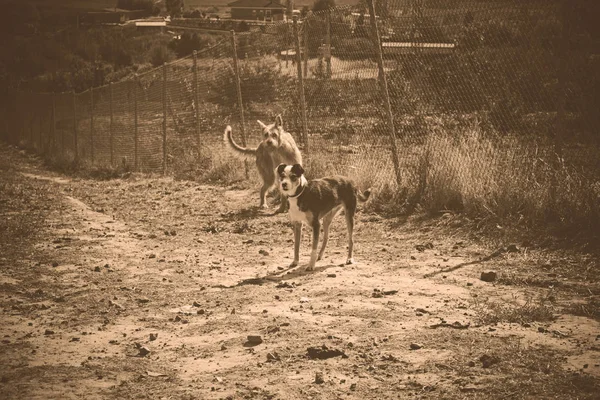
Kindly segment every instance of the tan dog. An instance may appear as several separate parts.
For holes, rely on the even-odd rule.
[[[288,198],[290,219],[293,225],[294,237],[294,259],[290,267],[298,266],[299,260],[299,249],[303,223],[312,228],[313,237],[311,255],[307,270],[313,270],[317,260],[322,259],[329,237],[329,227],[335,216],[344,208],[348,234],[348,256],[345,264],[353,264],[353,238],[354,218],[358,201],[366,201],[370,194],[370,189],[362,193],[351,180],[342,176],[335,176],[312,180],[308,181],[304,175],[304,170],[300,164],[290,165],[281,164],[276,168],[281,192]],[[322,219],[324,236],[321,251],[317,253],[321,224]]]
[[[264,139],[257,148],[244,148],[235,143],[232,136],[232,130],[230,126],[226,127],[223,138],[226,145],[237,154],[246,157],[255,157],[256,166],[263,182],[260,193],[260,207],[269,208],[266,199],[268,191],[276,182],[275,167],[281,163],[298,164],[302,164],[302,156],[292,136],[284,130],[283,126],[282,117],[278,115],[273,124],[266,125],[260,121],[257,121],[263,129]],[[285,212],[287,208],[287,202],[284,196],[281,196],[281,203],[277,212]]]

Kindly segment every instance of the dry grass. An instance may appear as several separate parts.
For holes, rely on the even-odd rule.
[[[499,303],[501,302],[475,302],[474,307],[476,314],[475,319],[478,324],[487,325],[492,325],[500,323],[517,323],[522,324],[536,322],[544,322],[554,320],[555,311],[553,305],[545,299],[538,299],[528,298],[523,301],[515,299],[509,302]]]

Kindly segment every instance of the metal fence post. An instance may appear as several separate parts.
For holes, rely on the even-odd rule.
[[[75,159],[76,163],[79,159],[78,144],[78,138],[77,117],[77,112],[76,95],[75,91],[72,92],[73,112],[73,126],[75,154]]]
[[[326,67],[326,74],[327,78],[331,78],[332,73],[331,64],[331,9],[328,9],[326,16],[326,34],[325,41],[326,51],[325,55]]]
[[[33,132],[33,124],[34,114],[32,110],[33,109],[30,109],[29,114],[29,145],[31,149],[35,149],[34,137]],[[28,104],[32,104],[32,92],[29,92],[29,95]]]
[[[138,157],[139,159],[138,150],[138,139],[139,141],[138,132],[138,102],[137,91],[139,80],[138,75],[136,74],[133,81],[133,88],[134,110],[134,171],[138,173]]]
[[[386,77],[383,62],[381,42],[377,25],[373,0],[367,0],[369,8],[370,19],[371,27],[373,32],[374,42],[377,52],[377,60],[379,71],[379,77],[381,90],[385,101],[387,116],[390,132],[390,138],[392,154],[392,160],[394,167],[396,179],[396,183],[400,186],[402,179],[398,156],[395,127]]]
[[[304,58],[303,56],[304,65],[304,69],[303,74],[304,72],[304,78],[308,77],[307,76],[308,70],[308,54],[309,50],[308,43],[308,31],[306,24],[303,30],[304,35],[303,36]],[[305,25],[307,22],[305,19]]]
[[[199,106],[198,80],[197,52],[196,49],[193,52],[193,84],[194,106],[194,110],[195,128],[197,140],[197,147],[199,151],[201,143],[200,131]]]
[[[113,84],[111,81],[109,84],[109,115],[110,113],[109,128],[110,162],[111,166],[114,166],[114,155],[113,126]]]
[[[93,87],[91,87],[90,90],[90,136],[91,158],[91,163],[93,166],[94,162],[94,104]]]
[[[43,117],[44,113],[40,110],[38,117],[38,138],[39,150],[39,154],[44,154],[44,136],[45,136],[43,132]],[[39,108],[42,109],[44,105],[44,96],[40,94],[38,94],[38,102],[41,103]]]
[[[240,116],[241,129],[242,135],[242,143],[245,148],[246,146],[245,122],[244,115],[243,102],[241,88],[241,83],[240,78],[239,67],[237,57],[237,47],[236,42],[235,31],[231,29],[231,37],[233,52],[233,60],[235,76],[236,81],[237,99]]]
[[[302,116],[302,136],[304,144],[304,152],[309,155],[309,148],[306,108],[304,86],[301,61],[302,63],[301,54],[298,30],[298,26],[297,16],[293,16],[293,31],[295,43],[296,54],[296,58],[298,81],[298,95],[300,99],[301,112]]]
[[[167,165],[167,63],[163,63],[163,89],[162,93],[163,111],[162,131],[163,137],[163,175],[166,175]]]
[[[52,141],[51,152],[55,152],[56,150],[56,100],[56,96],[54,92],[52,94],[52,109],[51,120],[52,128],[51,126]]]

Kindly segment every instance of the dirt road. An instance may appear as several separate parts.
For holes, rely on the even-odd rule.
[[[431,220],[388,220],[371,213],[359,212],[356,225],[356,265],[344,266],[346,239],[343,218],[336,219],[325,259],[312,272],[287,268],[292,256],[292,234],[286,215],[274,215],[253,208],[258,198],[256,188],[218,187],[165,178],[132,175],[120,180],[99,181],[61,176],[45,169],[38,160],[3,144],[0,149],[0,301],[2,309],[0,331],[0,399],[130,399],[269,399],[522,398],[593,399],[600,393],[600,323],[597,260],[583,254],[559,252],[520,243],[488,244],[475,234],[465,233],[459,217],[449,215]],[[305,232],[301,262],[307,263],[309,251],[309,236]],[[498,274],[491,283],[479,279],[484,270]]]

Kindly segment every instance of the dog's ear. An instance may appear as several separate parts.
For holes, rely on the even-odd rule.
[[[275,127],[278,128],[282,127],[283,125],[282,117],[280,113],[279,115],[276,116],[275,123]]]
[[[293,173],[297,176],[299,177],[305,173],[303,172],[305,172],[303,168],[300,164],[296,164],[292,167],[291,172]]]
[[[266,129],[267,127],[267,125],[266,125],[262,122],[259,120],[257,120],[258,124],[260,125],[262,129]]]
[[[284,171],[286,167],[286,164],[282,164],[284,163],[280,164],[279,164],[276,170],[278,175],[281,175]]]

